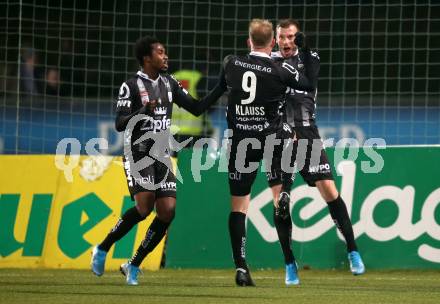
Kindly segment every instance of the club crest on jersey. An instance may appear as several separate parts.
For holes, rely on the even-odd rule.
[[[154,110],[154,114],[157,115],[166,115],[167,111],[167,108],[165,107],[156,107]]]

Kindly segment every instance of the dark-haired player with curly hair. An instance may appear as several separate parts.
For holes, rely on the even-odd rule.
[[[138,285],[139,266],[147,255],[157,246],[164,236],[175,214],[176,200],[176,178],[172,171],[172,167],[167,147],[162,147],[161,143],[169,144],[170,135],[169,128],[171,124],[172,104],[175,103],[197,116],[203,113],[209,106],[212,101],[216,101],[223,91],[218,93],[214,90],[203,99],[199,101],[193,99],[172,76],[166,73],[168,66],[168,57],[164,45],[155,38],[146,36],[138,40],[135,45],[135,56],[140,66],[140,70],[121,85],[117,101],[115,126],[117,131],[124,132],[124,156],[123,161],[124,169],[130,194],[136,206],[126,211],[101,243],[93,248],[91,266],[93,273],[100,277],[104,272],[106,256],[112,245],[129,232],[134,225],[143,220],[156,208],[156,216],[147,231],[144,239],[139,246],[134,256],[126,263],[122,264],[120,270],[126,277],[127,285]]]

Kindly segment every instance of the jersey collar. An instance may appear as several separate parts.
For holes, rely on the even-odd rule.
[[[149,77],[147,74],[141,71],[139,71],[138,70],[137,75],[140,77],[146,80],[148,80],[153,83],[157,83],[160,78],[163,82],[164,80],[164,76],[160,74],[159,74],[158,78],[154,80],[150,78]]]
[[[249,55],[254,56],[269,58],[269,59],[271,58],[268,54],[261,52],[255,51],[251,51],[249,54]]]
[[[271,58],[283,58],[280,52],[281,51],[277,51],[275,52],[271,52]]]
[[[271,52],[271,58],[283,58],[283,57],[280,51],[275,51],[277,52]],[[290,57],[294,57],[298,55],[298,48],[293,55]]]

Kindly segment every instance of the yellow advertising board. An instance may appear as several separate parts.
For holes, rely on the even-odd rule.
[[[103,157],[99,159],[87,156],[80,156],[78,166],[73,168],[71,178],[66,178],[64,172],[58,169],[53,155],[1,155],[0,160],[0,221],[4,225],[0,231],[0,267],[63,268],[85,269],[90,267],[90,255],[92,247],[101,241],[115,224],[123,212],[134,205],[129,195],[120,157]],[[155,215],[151,214],[148,218],[137,225],[123,238],[114,245],[107,256],[106,269],[118,269],[121,263],[130,258],[144,237],[147,229]],[[142,264],[143,269],[155,270],[159,268],[164,246],[164,239],[147,257]]]

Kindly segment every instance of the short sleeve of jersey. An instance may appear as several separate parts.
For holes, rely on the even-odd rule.
[[[131,113],[133,99],[132,94],[135,93],[131,91],[133,91],[125,81],[121,86],[119,90],[116,107],[116,112],[121,113],[127,113],[127,114]]]

